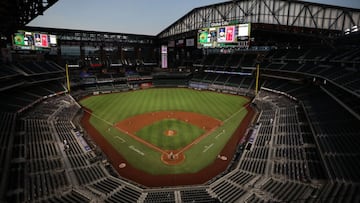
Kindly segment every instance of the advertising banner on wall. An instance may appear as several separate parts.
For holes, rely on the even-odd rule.
[[[167,58],[167,54],[168,52],[167,47],[166,45],[162,45],[161,48],[161,60],[162,68],[168,68]]]
[[[192,37],[191,39],[186,39],[186,47],[193,47],[195,45],[195,41]]]

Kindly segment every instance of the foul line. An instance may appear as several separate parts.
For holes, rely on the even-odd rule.
[[[125,143],[126,141],[122,138],[118,136],[116,136],[114,137],[122,142],[120,143]]]
[[[84,110],[84,111],[95,117],[100,120],[111,126],[112,126],[114,125],[110,122],[104,119],[89,111],[85,109]]]
[[[124,130],[119,127],[115,126],[110,122],[104,119],[89,111],[85,109],[83,110],[85,111],[91,115],[111,126],[114,127],[120,131],[131,137],[137,141],[144,144],[145,145],[159,152],[167,154],[167,152],[156,146],[138,137],[137,136],[130,133]],[[116,137],[118,137],[117,135]]]
[[[116,128],[120,131],[124,133],[137,141],[157,151],[162,153],[169,154],[166,151],[146,141],[131,133],[128,133],[130,132],[124,130],[117,126],[114,127]]]
[[[176,153],[176,155],[180,155],[178,154],[182,153],[192,147],[193,145],[197,144],[203,139],[209,135],[217,129],[219,127],[215,127],[213,128],[206,133],[205,133],[196,139]]]
[[[250,104],[251,103],[247,103],[247,104],[243,106],[243,107],[233,114],[228,118],[223,121],[223,123],[225,123],[235,116],[237,114],[241,112],[247,108]]]
[[[184,152],[192,147],[192,146],[197,144],[203,139],[212,133],[218,128],[222,126],[237,114],[241,112],[245,109],[246,109],[249,104],[249,103],[243,106],[243,107],[233,114],[228,118],[223,121],[220,126],[216,126],[206,133],[202,135],[186,146],[179,151],[176,155],[180,155],[179,154]]]

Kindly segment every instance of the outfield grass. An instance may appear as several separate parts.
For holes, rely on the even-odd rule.
[[[146,126],[137,132],[135,134],[139,137],[163,149],[168,150],[175,150],[180,149],[191,143],[194,140],[204,133],[206,132],[197,126],[186,123],[186,122],[174,119],[166,119],[154,123],[148,126]],[[170,129],[173,130],[177,133],[172,136],[166,136],[164,132]]]
[[[243,105],[248,102],[248,99],[240,96],[221,94],[214,92],[202,91],[198,91],[182,88],[166,88],[162,89],[151,89],[104,95],[89,97],[79,103],[92,111],[94,116],[91,117],[90,122],[127,160],[131,164],[135,167],[151,174],[166,174],[193,173],[198,171],[212,163],[225,145],[245,116],[247,112]],[[223,125],[200,142],[185,152],[186,159],[182,164],[173,166],[163,164],[160,158],[161,154],[158,152],[133,139],[116,129],[110,126],[126,118],[140,114],[158,111],[173,111],[171,110],[188,111],[204,114],[223,121]]]

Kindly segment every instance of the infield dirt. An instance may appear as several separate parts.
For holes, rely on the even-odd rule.
[[[177,111],[162,111],[160,112],[153,112],[139,115],[128,118],[122,121],[115,124],[115,127],[123,132],[147,146],[153,149],[162,153],[161,159],[164,164],[171,165],[175,165],[180,164],[184,161],[185,157],[184,152],[190,148],[195,144],[199,142],[222,124],[222,122],[209,116],[191,112]],[[162,149],[136,136],[135,133],[139,130],[158,121],[164,120],[165,119],[174,119],[183,121],[196,126],[204,130],[205,133],[181,149],[180,150],[172,151]]]
[[[126,178],[149,187],[174,186],[183,185],[202,184],[225,171],[228,165],[229,164],[239,142],[242,138],[255,113],[247,104],[248,113],[239,126],[220,153],[223,156],[230,157],[225,161],[217,158],[213,163],[200,171],[196,173],[188,174],[179,174],[157,175],[151,175],[132,166],[126,160],[101,134],[99,131],[90,124],[89,120],[91,116],[91,111],[87,109],[84,113],[82,120],[82,124],[85,129],[92,138],[107,156],[110,162],[122,177]],[[125,163],[126,164],[126,168],[119,168],[118,166]],[[144,121],[144,123],[152,123],[152,121]],[[141,126],[136,127],[131,127],[131,129],[136,129]],[[202,124],[204,122],[198,121]],[[212,126],[206,125],[208,127]]]

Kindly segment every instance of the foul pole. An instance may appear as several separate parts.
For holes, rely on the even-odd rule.
[[[70,86],[69,71],[69,66],[70,65],[66,64],[66,77],[67,85],[68,93],[70,93]]]
[[[259,81],[259,68],[260,66],[258,62],[256,65],[256,82],[255,86],[256,84],[255,91],[255,97],[258,93],[258,91],[259,83],[258,85]]]

